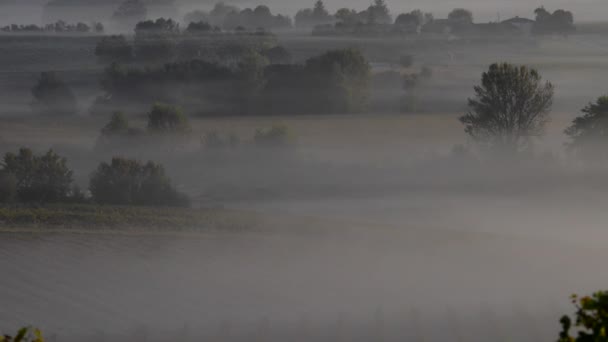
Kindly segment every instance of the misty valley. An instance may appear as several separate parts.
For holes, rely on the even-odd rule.
[[[608,341],[608,292],[606,288],[608,165],[608,25],[589,13],[606,6],[548,1],[544,6],[516,3],[408,4],[379,0],[369,2],[320,0],[294,4],[168,0],[37,0],[0,2],[0,342],[125,341],[134,342],[193,341]]]

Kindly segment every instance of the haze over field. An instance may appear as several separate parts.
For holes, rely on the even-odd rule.
[[[52,0],[0,0],[0,336],[30,325],[42,328],[49,342],[282,341],[556,341],[561,315],[574,312],[569,297],[572,293],[588,294],[606,287],[608,168],[608,33],[606,0],[486,0],[438,1],[356,0],[298,1],[292,0],[226,1],[227,7],[210,0]]]

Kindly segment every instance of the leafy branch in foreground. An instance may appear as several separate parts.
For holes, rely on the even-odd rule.
[[[558,342],[591,342],[608,341],[608,291],[600,291],[591,295],[580,298],[576,295],[572,295],[572,301],[576,308],[574,326],[578,336],[575,337],[570,334],[573,327],[572,319],[568,316],[563,316],[560,321],[562,328],[559,337]]]
[[[34,328],[28,327],[24,327],[19,330],[15,336],[7,335],[0,336],[0,342],[44,342],[44,339],[40,330]]]

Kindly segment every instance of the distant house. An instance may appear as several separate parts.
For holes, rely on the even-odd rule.
[[[535,24],[535,21],[533,20],[517,16],[515,17],[501,22],[501,24],[507,24],[512,25],[517,28],[525,35],[530,35],[532,32],[533,28]]]

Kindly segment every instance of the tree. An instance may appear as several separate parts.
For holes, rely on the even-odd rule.
[[[360,51],[355,49],[332,50],[320,56],[312,58],[306,61],[305,72],[309,78],[310,92],[316,96],[322,111],[352,112],[362,110],[367,104],[369,96],[369,86],[371,71],[370,65]]]
[[[186,196],[178,192],[173,186],[162,165],[150,161],[144,165],[136,160],[114,157],[110,164],[101,162],[97,169],[92,175],[89,183],[92,199],[98,204],[131,205],[176,206],[187,206],[189,202]]]
[[[566,35],[576,30],[574,24],[574,18],[572,12],[559,9],[551,13],[543,7],[540,7],[535,10],[536,19],[533,30],[537,34],[561,34]]]
[[[542,132],[552,105],[554,89],[551,83],[547,82],[543,83],[540,75],[536,70],[523,66],[517,66],[506,63],[491,65],[488,71],[483,73],[481,85],[474,88],[476,97],[468,100],[469,112],[459,119],[465,127],[465,132],[478,142],[509,152],[516,152],[527,143],[531,137],[538,135]]]
[[[448,18],[449,19],[453,21],[465,24],[472,24],[473,22],[473,16],[472,12],[466,9],[460,8],[458,8],[453,10],[453,11],[449,13]]]
[[[287,64],[291,63],[292,57],[289,51],[284,47],[279,45],[268,49],[265,49],[262,53],[263,56],[266,57],[270,64]]]
[[[572,125],[565,130],[565,134],[569,136],[571,140],[568,146],[581,156],[587,159],[599,159],[603,161],[608,160],[608,151],[605,146],[608,141],[608,96],[601,96],[595,103],[591,103],[581,110],[584,115],[578,117],[573,120]]]
[[[345,25],[350,26],[357,24],[359,21],[359,19],[357,11],[353,9],[343,8],[339,9],[334,16],[334,17]]]
[[[11,153],[5,154],[2,164],[2,173],[12,175],[16,181],[17,196],[20,201],[27,202],[55,202],[64,200],[69,197],[72,181],[73,172],[67,167],[67,160],[61,157],[51,150],[44,154],[39,156],[34,155],[30,149],[22,148],[17,154]]]
[[[317,0],[314,5],[312,13],[314,17],[319,18],[325,18],[329,16],[329,12],[326,9],[324,4],[322,0]]]
[[[400,14],[395,21],[395,25],[408,27],[409,26],[418,27],[424,24],[425,19],[423,14],[420,10],[416,10],[409,13]]]
[[[166,104],[157,103],[152,108],[148,115],[148,131],[155,133],[173,133],[182,134],[190,132],[191,128],[189,123],[186,117],[178,107]]]
[[[392,22],[391,15],[390,17],[390,12],[384,0],[374,0],[373,4],[368,8],[368,23],[375,24],[388,24]]]
[[[560,320],[562,327],[562,331],[560,332],[558,342],[587,342],[606,341],[608,329],[608,291],[600,291],[591,295],[580,298],[573,294],[572,301],[576,308],[574,326],[578,335],[571,336],[571,330],[573,326],[573,322],[569,316],[563,316]]]
[[[37,83],[32,89],[32,94],[34,98],[33,108],[37,112],[54,115],[70,115],[75,114],[77,110],[76,99],[70,88],[53,72],[42,72]]]

